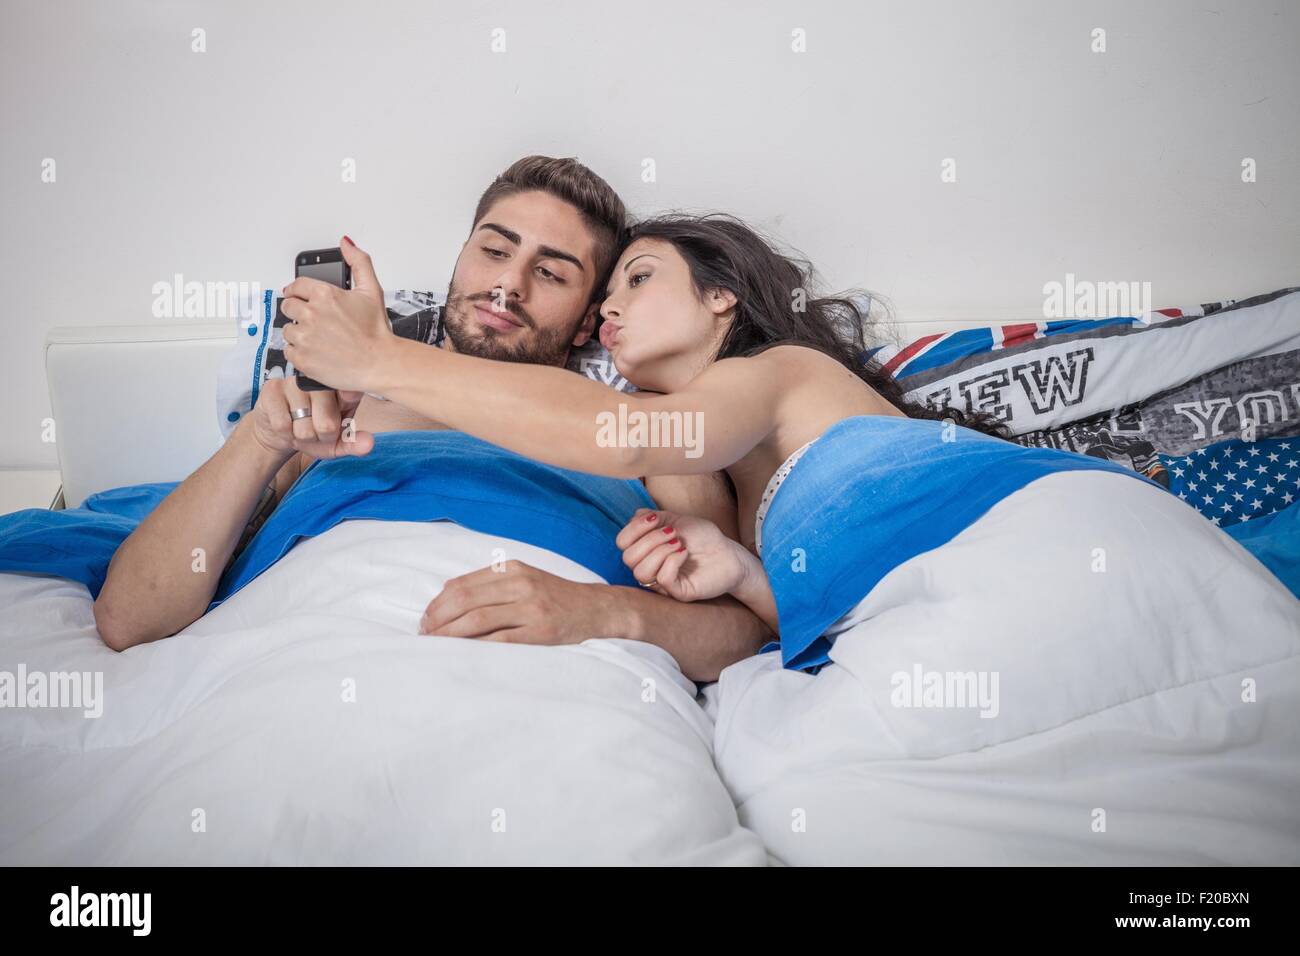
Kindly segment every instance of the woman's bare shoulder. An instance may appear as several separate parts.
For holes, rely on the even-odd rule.
[[[843,367],[836,359],[814,348],[793,344],[783,344],[770,347],[753,355],[728,357],[716,361],[706,370],[720,377],[761,377],[765,379],[785,371],[805,373],[810,366],[819,368],[832,367]]]
[[[827,382],[837,368],[852,378],[854,374],[835,359],[816,349],[798,345],[777,345],[751,356],[732,356],[714,361],[695,377],[684,391],[732,396],[744,396],[747,401],[757,401],[765,394],[780,396],[787,394],[793,386],[811,382]],[[624,393],[627,398],[644,401],[665,398],[662,393],[647,391]]]
[[[753,360],[761,363],[762,375],[769,377],[776,376],[788,381],[792,380],[799,383],[820,381],[827,383],[839,380],[839,376],[857,380],[857,375],[836,358],[810,346],[791,344],[783,344],[774,346],[755,356]]]
[[[793,363],[823,365],[829,364],[834,366],[843,367],[837,359],[814,347],[794,343],[776,345],[758,354],[755,358],[762,359],[766,358],[770,362],[788,364]]]

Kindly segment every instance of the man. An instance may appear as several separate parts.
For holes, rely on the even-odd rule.
[[[252,413],[244,417],[218,452],[158,505],[116,551],[93,610],[104,643],[117,650],[176,634],[206,612],[221,576],[192,571],[192,550],[205,548],[210,566],[226,568],[312,460],[369,453],[375,432],[446,427],[372,395],[299,390],[290,378],[266,380]],[[607,183],[574,160],[532,156],[517,161],[487,188],[476,208],[473,226],[457,260],[443,313],[447,349],[495,359],[564,366],[571,348],[583,345],[594,333],[601,294],[617,256],[627,212]],[[498,639],[500,631],[484,632],[475,610],[486,605],[509,609],[511,639],[537,643],[568,643],[599,637],[622,637],[656,643],[672,653],[688,678],[712,681],[725,666],[757,651],[772,635],[752,613],[730,597],[688,604],[638,588],[579,584],[518,562],[507,562],[507,574],[485,569],[451,580],[425,611],[421,631],[446,636]],[[646,488],[662,510],[708,517],[735,538],[734,506],[722,476],[651,477]],[[356,287],[353,294],[375,294],[378,290]]]

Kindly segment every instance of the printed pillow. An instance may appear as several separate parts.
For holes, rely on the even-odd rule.
[[[1016,441],[1024,445],[1060,448],[1119,462],[1171,488],[1169,463],[1215,444],[1300,436],[1300,289],[1292,288],[1247,299],[1152,313],[1147,321],[1131,317],[1040,322],[972,329],[925,336],[902,347],[884,346],[869,352],[906,387],[908,399],[928,404],[988,411],[1008,425]]]
[[[1199,448],[1184,457],[1161,455],[1169,490],[1217,525],[1227,527],[1257,518],[1271,516],[1294,504],[1300,495],[1300,439],[1275,437],[1248,442],[1234,439]]]
[[[238,317],[239,329],[236,344],[228,354],[219,372],[217,390],[217,414],[223,437],[228,437],[242,417],[254,407],[262,384],[267,379],[293,373],[284,355],[282,329],[285,320],[278,313],[276,295],[267,289],[259,302],[242,304]],[[445,293],[399,290],[385,293],[385,306],[394,334],[438,347],[443,343],[442,309],[446,298]],[[571,350],[566,368],[623,392],[637,391],[618,371],[609,352],[593,337],[584,346]]]

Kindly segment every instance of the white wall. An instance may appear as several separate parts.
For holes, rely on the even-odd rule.
[[[40,442],[40,420],[49,414],[40,345],[50,325],[151,322],[152,284],[178,273],[194,281],[287,282],[295,250],[334,243],[345,231],[373,254],[385,286],[443,289],[477,198],[495,173],[526,152],[577,156],[614,184],[636,214],[674,208],[730,210],[775,233],[814,260],[831,286],[863,285],[889,294],[902,317],[1041,317],[1043,283],[1064,278],[1151,282],[1157,307],[1244,296],[1300,283],[1300,57],[1300,4],[1292,2],[809,2],[460,2],[456,3],[4,1],[0,42],[4,295],[0,396],[9,425],[0,464],[57,467],[54,447]],[[359,182],[340,183],[342,158],[356,158]],[[207,53],[190,52],[192,28],[206,29]],[[1241,182],[1242,158],[1258,161],[1258,182]],[[1091,30],[1107,30],[1107,53],[1090,52]],[[940,162],[956,159],[958,182],[940,182]],[[505,29],[507,52],[490,52],[491,29]],[[57,183],[41,183],[41,162],[56,159]],[[793,29],[806,29],[807,53],[791,52]],[[644,158],[656,160],[657,182],[640,181]],[[304,98],[310,85],[332,90],[326,98]]]

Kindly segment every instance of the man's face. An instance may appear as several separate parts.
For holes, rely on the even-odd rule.
[[[530,191],[509,196],[494,203],[475,226],[457,261],[444,312],[444,324],[453,351],[493,359],[563,366],[570,347],[583,344],[590,338],[596,319],[596,306],[588,306],[595,278],[594,241],[576,208],[541,191]]]

